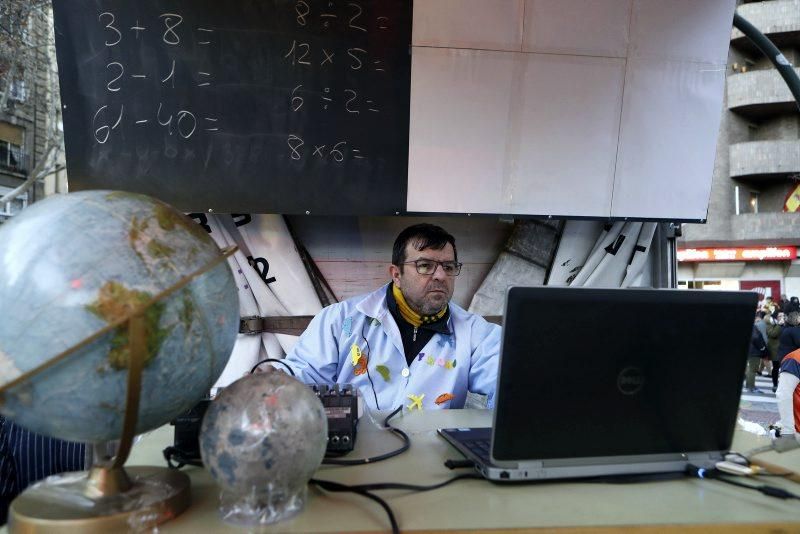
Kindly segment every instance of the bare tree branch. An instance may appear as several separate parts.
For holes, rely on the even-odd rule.
[[[29,129],[34,128],[33,143],[22,147],[37,161],[24,181],[0,199],[0,203],[9,202],[30,189],[45,177],[60,170],[59,162],[63,149],[63,134],[60,129],[60,105],[54,61],[54,39],[52,27],[52,6],[48,0],[0,0],[0,118],[28,116],[17,123]]]
[[[0,205],[12,200],[18,196],[24,193],[34,185],[37,181],[59,169],[57,163],[60,151],[60,147],[58,144],[49,146],[47,155],[39,161],[26,180],[19,186],[0,198]]]

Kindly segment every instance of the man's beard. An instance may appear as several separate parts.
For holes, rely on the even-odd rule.
[[[449,299],[447,287],[434,286],[429,289],[432,290],[439,290],[443,291],[440,297],[427,294],[419,301],[415,303],[419,313],[424,316],[434,315],[441,311],[446,306]]]

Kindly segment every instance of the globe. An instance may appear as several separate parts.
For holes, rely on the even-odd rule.
[[[218,247],[200,226],[169,205],[147,196],[115,191],[86,191],[50,197],[29,207],[0,227],[0,387],[7,385],[112,324],[190,275],[203,269],[222,256]],[[208,392],[228,361],[238,330],[238,299],[234,279],[226,261],[221,262],[186,285],[152,304],[143,315],[146,344],[136,433],[159,427],[189,409]],[[72,441],[94,442],[118,439],[122,433],[125,408],[129,351],[126,325],[115,328],[56,363],[8,387],[0,397],[0,413],[35,432]]]
[[[211,404],[205,414],[200,433],[200,449],[204,465],[222,489],[220,511],[224,520],[235,524],[260,525],[273,523],[295,515],[304,508],[308,481],[319,466],[325,454],[328,430],[326,414],[321,402],[308,386],[281,372],[249,374],[224,389]]]

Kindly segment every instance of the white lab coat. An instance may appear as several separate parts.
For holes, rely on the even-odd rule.
[[[300,380],[310,384],[352,383],[371,409],[392,410],[402,405],[416,409],[463,408],[468,391],[487,396],[487,407],[493,407],[500,346],[500,327],[470,313],[451,302],[448,325],[451,335],[436,333],[408,366],[398,327],[386,304],[386,285],[373,292],[328,306],[315,316],[297,343],[283,361],[290,365]]]

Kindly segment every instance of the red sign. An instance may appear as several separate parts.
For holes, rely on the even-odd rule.
[[[744,280],[739,282],[740,288],[742,290],[751,290],[759,294],[758,300],[763,301],[766,296],[772,297],[776,302],[780,297],[780,281],[754,280]]]
[[[758,261],[789,261],[794,260],[797,256],[797,248],[793,246],[772,246],[770,247],[749,247],[678,249],[677,253],[679,262]]]

